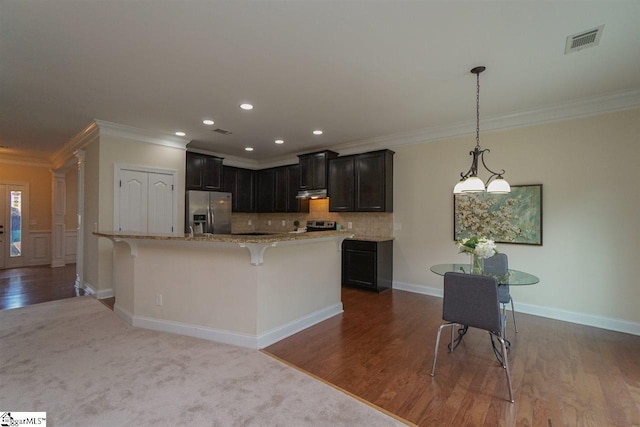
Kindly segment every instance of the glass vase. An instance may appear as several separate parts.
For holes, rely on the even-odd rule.
[[[471,274],[478,274],[480,275],[484,273],[484,259],[474,254],[471,254],[470,268]]]

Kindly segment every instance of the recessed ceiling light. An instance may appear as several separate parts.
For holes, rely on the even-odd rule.
[[[323,131],[321,130],[314,130],[313,133],[315,135],[322,135],[323,133]]]
[[[240,109],[241,108],[245,110],[252,110],[254,108],[253,105],[246,103],[244,103],[240,105]]]
[[[245,151],[250,151],[248,152],[255,150],[251,147],[245,147]]]
[[[277,144],[284,144],[284,140],[280,139],[276,139],[275,142]]]
[[[215,122],[213,120],[205,119],[207,120],[203,120],[203,124],[208,125],[214,125]]]
[[[175,131],[175,135],[180,136],[186,136],[186,133],[181,131],[177,131],[176,133]]]

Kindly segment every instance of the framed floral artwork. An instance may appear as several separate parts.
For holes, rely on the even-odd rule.
[[[472,236],[481,236],[486,237],[498,243],[506,243],[536,245],[542,245],[542,184],[511,186],[511,193],[500,195],[481,193],[473,193],[461,195],[454,195],[454,240],[458,240]]]

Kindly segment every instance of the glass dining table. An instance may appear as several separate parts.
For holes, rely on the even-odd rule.
[[[496,277],[499,285],[521,286],[522,285],[532,285],[539,282],[539,278],[532,274],[522,271],[509,269],[505,275],[496,275],[487,273],[483,273],[486,275]],[[451,263],[449,264],[441,264],[433,265],[430,269],[432,272],[441,276],[448,272],[456,272],[470,274],[471,267],[469,263]]]
[[[496,278],[499,286],[502,285],[517,286],[532,285],[539,282],[539,278],[532,274],[522,271],[509,269],[505,275],[498,275],[487,273],[483,275],[491,276]],[[434,265],[429,269],[434,273],[443,276],[448,272],[454,272],[470,274],[471,268],[470,263],[451,263],[449,264],[440,264]],[[469,327],[465,325],[458,331],[458,336],[449,346],[451,352],[461,342]],[[492,339],[492,344],[495,355],[499,362],[502,363],[502,359]],[[508,349],[510,346],[510,341],[505,338]]]

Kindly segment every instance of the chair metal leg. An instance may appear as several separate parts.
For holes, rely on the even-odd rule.
[[[506,315],[507,317],[506,310],[506,305],[505,303],[501,303],[502,305],[502,311],[505,321],[503,327],[502,334],[503,338],[507,339],[506,334]]]
[[[518,330],[516,321],[516,317],[515,312],[513,299],[510,296],[510,301],[511,305],[512,315],[514,324],[515,332],[518,333]]]
[[[449,352],[453,352],[454,348],[454,335],[455,327],[451,327],[450,330],[450,339]]]
[[[502,336],[498,336],[498,340],[500,341],[502,349],[503,368],[504,368],[506,373],[509,390],[510,402],[513,403],[515,402],[513,395],[509,366],[508,365],[508,358],[506,344]]]
[[[448,324],[443,324],[439,327],[437,335],[434,353],[434,357],[431,374],[429,374],[433,377],[435,375],[435,371],[437,358],[439,343],[441,335],[443,328],[448,327],[452,327],[452,328],[457,324],[451,323],[446,323]]]

